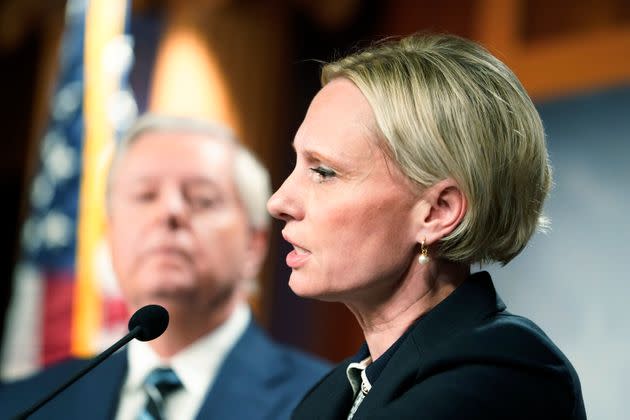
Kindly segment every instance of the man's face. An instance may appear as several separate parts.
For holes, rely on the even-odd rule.
[[[245,211],[237,195],[233,178],[234,151],[232,146],[222,141],[190,133],[166,133],[148,132],[140,136],[117,164],[111,183],[110,209],[108,217],[108,237],[114,269],[122,291],[132,310],[150,303],[164,305],[173,316],[178,311],[200,314],[206,311],[216,311],[233,296],[246,278],[255,276],[263,251],[253,244],[254,240]]]

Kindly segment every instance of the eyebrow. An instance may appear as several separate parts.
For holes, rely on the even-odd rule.
[[[215,179],[202,176],[196,176],[192,177],[189,177],[191,178],[185,177],[184,179],[186,183],[191,183],[195,185],[209,185],[217,187],[219,187],[218,183]]]
[[[336,158],[330,155],[323,154],[317,151],[306,148],[302,150],[303,155],[308,162],[320,162],[324,161],[329,162],[334,166],[339,167],[343,166],[343,162]],[[291,145],[297,156],[298,151],[295,146],[295,142],[292,142]]]
[[[214,179],[209,177],[194,175],[196,176],[184,177],[183,179],[184,183],[188,184],[197,185],[206,185],[211,186],[215,188],[220,188],[219,183]],[[151,183],[155,181],[160,179],[160,175],[144,175],[128,183],[130,184],[140,184]]]

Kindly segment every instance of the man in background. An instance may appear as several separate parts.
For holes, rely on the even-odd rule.
[[[226,128],[195,119],[148,114],[140,118],[120,145],[112,162],[107,191],[107,238],[118,283],[131,313],[147,304],[163,305],[170,314],[169,326],[162,336],[150,342],[131,341],[127,350],[117,353],[37,412],[33,418],[184,419],[202,418],[239,419],[286,419],[305,393],[329,369],[325,363],[272,342],[253,321],[246,299],[267,252],[269,220],[265,206],[270,193],[269,174]],[[0,387],[3,415],[13,415],[27,408],[43,395],[58,386],[84,365],[87,361],[74,359],[48,369],[32,378]]]

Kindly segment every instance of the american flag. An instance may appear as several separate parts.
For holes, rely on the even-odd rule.
[[[94,218],[102,217],[101,211],[94,214],[85,203],[100,203],[102,198],[95,200],[89,185],[85,186],[85,179],[96,179],[104,185],[104,167],[93,162],[106,162],[115,144],[116,137],[138,113],[133,97],[125,82],[133,60],[132,39],[124,33],[128,6],[125,0],[69,0],[66,7],[65,27],[60,50],[58,77],[49,108],[49,120],[41,144],[37,171],[32,182],[28,217],[22,228],[20,260],[15,270],[13,295],[7,315],[0,369],[2,379],[7,380],[26,376],[49,364],[77,353],[85,354],[103,347],[126,326],[126,311],[117,289],[104,247],[93,236],[86,239],[79,226],[98,223]],[[79,292],[77,268],[80,264],[89,268],[81,281],[92,283],[87,296],[91,308],[96,298],[99,309],[95,321],[85,324],[84,318],[86,291]],[[104,141],[95,143],[86,127],[107,127]],[[111,32],[117,26],[124,29],[118,34]],[[102,19],[117,19],[123,22],[103,22]],[[85,327],[98,330],[86,335]],[[91,98],[93,106],[86,106],[86,98]],[[105,93],[103,86],[115,86]],[[89,253],[79,253],[79,245]],[[120,13],[113,13],[117,6]],[[77,255],[85,260],[79,261]]]

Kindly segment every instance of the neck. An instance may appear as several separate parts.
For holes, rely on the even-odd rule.
[[[155,352],[163,359],[168,359],[183,350],[202,337],[212,332],[225,323],[234,311],[238,303],[243,300],[234,295],[234,298],[214,307],[212,311],[198,311],[193,308],[185,306],[164,304],[170,314],[169,326],[163,335],[157,339],[149,343]]]
[[[423,267],[416,263],[410,268],[401,281],[395,282],[382,299],[383,293],[378,293],[380,299],[368,300],[346,303],[357,319],[362,329],[373,361],[375,360],[397,341],[414,322],[442,301],[449,295],[468,277],[470,269],[468,265],[438,260],[434,260]]]

